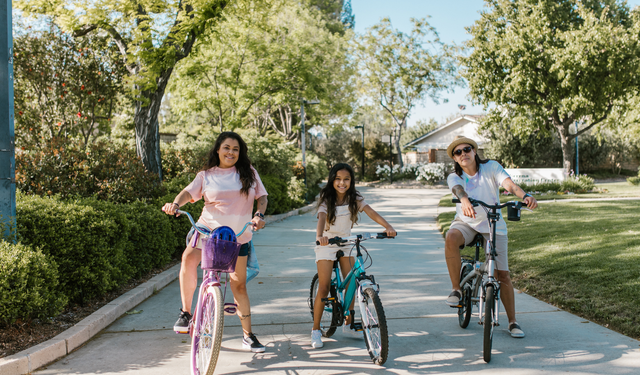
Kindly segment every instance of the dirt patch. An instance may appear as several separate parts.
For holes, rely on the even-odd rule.
[[[0,326],[0,358],[6,357],[39,344],[52,338],[71,327],[121,295],[145,282],[155,276],[179,263],[179,260],[174,260],[164,268],[152,270],[149,274],[141,278],[131,281],[117,290],[113,291],[102,297],[87,301],[83,306],[75,305],[67,307],[61,314],[45,322],[37,320],[27,321],[18,321],[14,324],[10,326]]]

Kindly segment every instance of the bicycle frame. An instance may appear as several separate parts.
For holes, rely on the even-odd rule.
[[[336,289],[338,293],[338,299],[343,308],[343,312],[345,317],[350,315],[350,311],[349,308],[357,292],[360,294],[360,283],[362,276],[366,274],[363,265],[362,255],[360,249],[360,241],[357,239],[355,244],[357,253],[356,255],[354,264],[348,274],[343,279],[340,270],[338,266],[334,267],[335,275],[332,280],[332,283],[336,285]],[[374,284],[376,292],[378,290],[377,285]]]

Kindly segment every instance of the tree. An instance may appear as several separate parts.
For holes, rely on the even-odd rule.
[[[397,133],[395,144],[399,157],[399,162],[402,166],[400,139],[402,135],[402,129],[406,127],[406,120],[413,108],[428,97],[437,103],[442,92],[447,90],[453,85],[458,83],[453,56],[456,49],[440,42],[437,32],[425,19],[411,19],[414,28],[409,35],[393,28],[390,20],[386,18],[379,23],[369,28],[365,34],[358,39],[356,49],[359,71],[361,75],[362,87],[368,97],[377,102],[387,111],[396,125]]]
[[[43,142],[54,137],[70,137],[81,136],[84,148],[102,133],[107,133],[110,129],[110,121],[117,103],[117,99],[124,91],[122,80],[126,73],[124,65],[119,59],[114,58],[115,46],[104,38],[97,36],[76,41],[68,34],[62,32],[55,25],[51,25],[49,30],[39,31],[18,28],[18,32],[14,42],[15,107],[16,119],[16,140],[19,147],[43,147]]]
[[[184,116],[195,111],[201,113],[206,122],[222,131],[250,125],[257,128],[263,133],[271,131],[288,140],[299,138],[300,98],[320,99],[321,105],[305,108],[311,113],[316,114],[317,119],[348,113],[351,109],[349,78],[352,70],[347,59],[347,37],[332,33],[325,27],[325,22],[319,13],[294,2],[282,2],[255,12],[229,13],[213,32],[196,44],[191,58],[180,63],[176,70],[176,76],[169,88],[173,96],[172,106],[179,115]]]
[[[435,119],[432,118],[428,120],[424,119],[417,120],[413,127],[407,127],[406,131],[402,134],[402,138],[400,140],[400,144],[404,145],[438,128],[439,124]]]
[[[131,78],[133,95],[135,99],[135,112],[134,116],[137,152],[147,170],[158,174],[161,180],[161,165],[158,128],[158,113],[165,89],[176,63],[189,55],[196,40],[207,30],[209,26],[221,18],[223,9],[227,6],[229,0],[194,0],[176,1],[164,0],[146,1],[124,0],[119,1],[17,0],[14,5],[28,14],[51,16],[64,31],[71,32],[76,39],[97,32],[106,32],[117,45]],[[236,6],[255,7],[256,2],[243,2]]]
[[[557,132],[562,150],[563,167],[568,175],[571,167],[572,141],[576,135],[568,131],[576,120],[584,123],[577,135],[581,135],[606,120],[616,106],[624,106],[629,97],[638,92],[640,77],[637,73],[640,66],[639,17],[637,12],[630,13],[626,3],[613,0],[595,1],[565,0],[486,0],[488,9],[482,13],[480,19],[468,30],[473,37],[466,45],[473,50],[470,55],[461,59],[464,65],[463,76],[468,80],[471,96],[486,107],[495,104],[485,121],[496,124],[506,117],[510,121],[512,130],[525,136],[536,131],[544,133]]]

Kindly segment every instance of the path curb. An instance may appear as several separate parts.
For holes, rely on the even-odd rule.
[[[81,346],[124,314],[178,278],[180,263],[169,269],[155,276],[146,282],[120,296],[98,310],[70,328],[49,340],[15,354],[0,359],[0,375],[27,375],[39,368],[59,359],[70,353]],[[283,214],[264,216],[267,224],[283,220],[289,217],[306,213],[310,211],[315,207],[315,202],[308,205]]]

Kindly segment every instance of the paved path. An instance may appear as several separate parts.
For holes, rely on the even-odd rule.
[[[339,330],[319,351],[311,349],[309,341],[311,322],[307,301],[310,281],[315,271],[313,244],[316,222],[313,213],[292,217],[272,225],[255,235],[262,271],[258,278],[249,284],[255,333],[268,348],[265,354],[252,354],[241,350],[241,329],[237,317],[227,317],[222,351],[216,374],[426,374],[434,373],[479,374],[640,374],[640,343],[521,293],[516,294],[518,319],[528,336],[522,340],[509,337],[505,323],[496,331],[492,361],[488,365],[482,361],[482,331],[475,314],[467,330],[459,328],[454,310],[446,306],[443,301],[449,292],[449,283],[443,256],[443,240],[435,225],[436,205],[446,190],[394,190],[362,188],[367,201],[393,224],[400,234],[396,240],[370,241],[366,244],[374,260],[370,271],[381,285],[381,298],[387,315],[390,334],[390,356],[384,368],[370,364],[363,340],[344,337]],[[142,313],[124,316],[78,350],[34,374],[133,374],[176,375],[189,373],[189,338],[170,331],[179,307],[178,284],[174,282],[138,306]],[[378,231],[377,225],[365,217],[355,231]],[[504,314],[500,322],[507,323]]]

